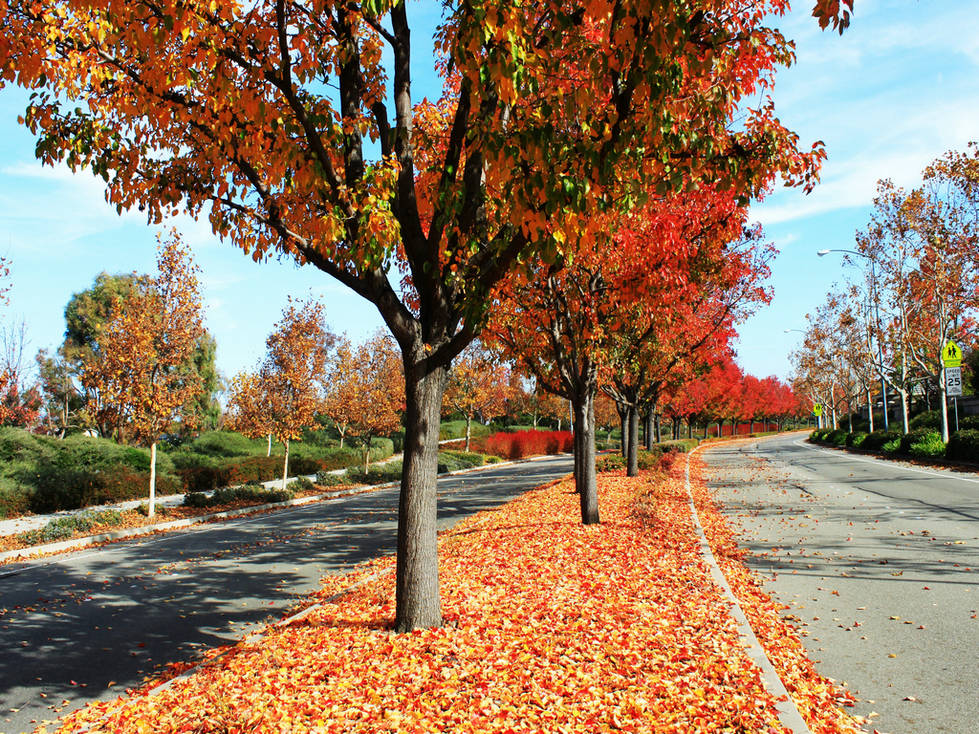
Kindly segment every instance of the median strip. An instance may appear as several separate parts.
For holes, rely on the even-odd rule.
[[[58,731],[99,730],[179,731],[274,730],[333,732],[512,730],[586,732],[614,730],[661,732],[738,731],[782,732],[776,697],[766,689],[761,672],[745,650],[728,606],[700,555],[682,471],[667,474],[650,472],[634,480],[613,472],[599,477],[602,524],[583,527],[572,481],[563,480],[534,490],[499,508],[474,515],[440,537],[443,627],[400,635],[391,633],[394,611],[393,558],[375,562],[349,577],[328,577],[303,612],[246,639],[193,672],[163,685],[160,679],[127,699],[95,704],[64,719]],[[842,711],[830,719],[823,710],[819,731],[857,731]]]

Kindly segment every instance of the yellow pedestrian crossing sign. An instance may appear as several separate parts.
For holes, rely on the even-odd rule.
[[[822,413],[822,405],[820,404],[815,404],[813,408],[813,411],[816,417],[821,417]]]
[[[950,340],[945,343],[941,353],[941,358],[943,367],[960,367],[962,363],[962,352],[959,346],[954,341]]]

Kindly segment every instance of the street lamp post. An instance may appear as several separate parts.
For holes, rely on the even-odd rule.
[[[871,286],[872,292],[871,296],[873,300],[876,326],[880,325],[878,294],[875,269],[875,259],[864,253],[847,249],[822,249],[817,251],[817,255],[822,257],[832,252],[846,253],[866,258],[870,262],[871,272]],[[886,384],[883,374],[883,362],[882,341],[878,332],[877,337],[878,357],[881,369],[881,377],[880,382],[882,398],[884,425],[884,430],[888,431],[888,412]]]

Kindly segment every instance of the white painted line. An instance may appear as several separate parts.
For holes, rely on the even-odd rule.
[[[747,654],[760,669],[765,687],[778,699],[776,706],[780,722],[793,734],[813,734],[798,710],[793,699],[786,689],[777,672],[754,633],[746,616],[740,606],[713,554],[702,526],[695,505],[690,482],[690,460],[691,452],[687,454],[686,473],[686,487],[692,516],[696,525],[701,553],[708,565],[715,583],[720,587],[731,606],[730,611],[735,621],[739,635],[744,643]]]
[[[894,461],[886,459],[878,459],[862,457],[846,451],[841,452],[812,445],[804,441],[794,442],[795,446],[833,455],[838,457],[843,456],[851,460],[878,465],[890,466],[901,470],[938,477],[973,483],[979,483],[979,479],[959,476],[951,473],[944,473],[900,465],[896,465]]]

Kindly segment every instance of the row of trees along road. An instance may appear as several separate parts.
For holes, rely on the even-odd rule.
[[[792,57],[792,44],[762,19],[785,12],[785,0],[746,4],[731,0],[678,3],[622,2],[448,5],[436,35],[433,61],[444,82],[442,96],[433,102],[412,99],[412,39],[406,1],[339,4],[197,2],[91,3],[13,0],[0,9],[0,76],[33,91],[24,118],[43,161],[88,169],[105,178],[108,201],[120,210],[138,206],[153,222],[178,211],[207,215],[215,232],[258,260],[276,251],[323,270],[374,304],[401,349],[406,389],[406,437],[399,513],[396,629],[440,625],[435,492],[439,415],[449,364],[485,325],[493,291],[504,279],[564,261],[581,242],[612,252],[620,245],[599,234],[607,216],[708,185],[744,204],[780,174],[792,183],[813,182],[823,148],[801,151],[796,136],[780,124],[770,102],[749,105]],[[822,25],[846,26],[853,0],[819,0],[814,11]]]
[[[856,282],[836,288],[810,316],[803,344],[793,355],[797,391],[826,406],[834,428],[841,410],[850,415],[857,404],[873,405],[876,389],[882,380],[890,394],[899,398],[901,430],[908,432],[910,395],[915,388],[929,400],[934,396],[941,411],[941,437],[948,442],[949,422],[941,349],[951,339],[968,351],[976,350],[976,316],[979,311],[979,149],[974,142],[966,152],[950,151],[924,169],[921,185],[908,191],[887,180],[879,180],[870,223],[856,235],[855,249],[846,258],[859,269]],[[873,430],[873,410],[868,413]]]

